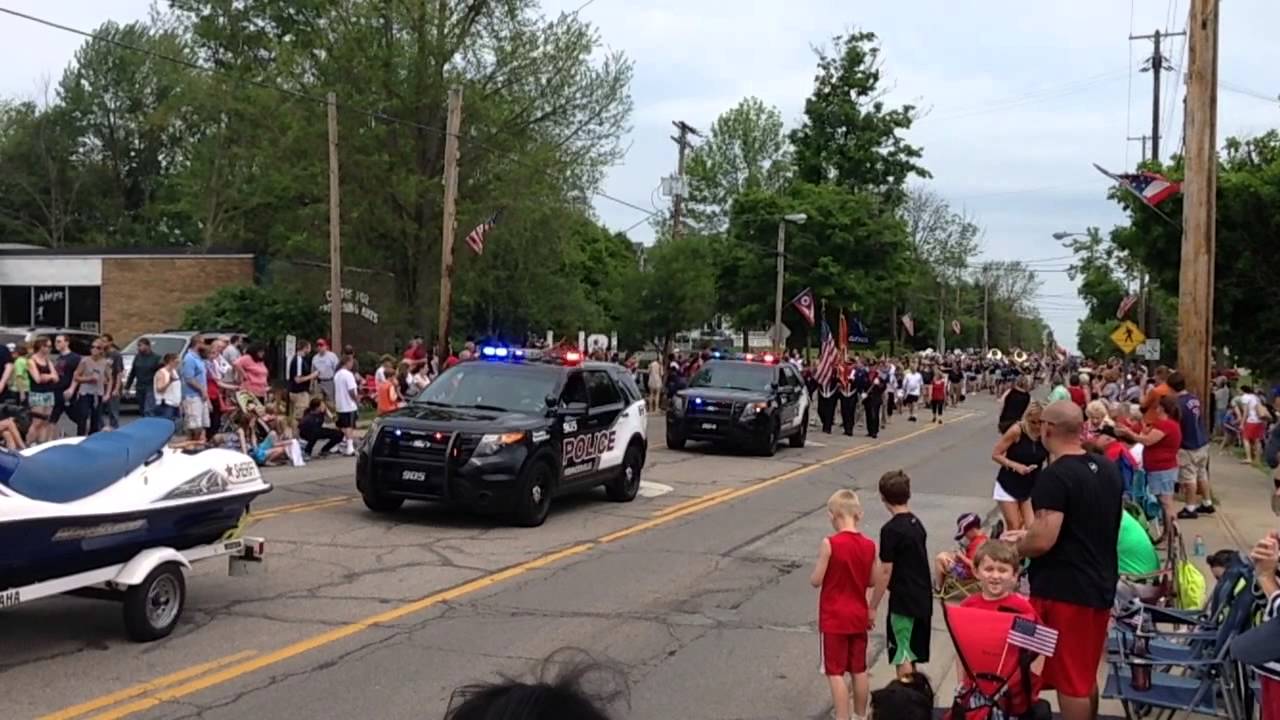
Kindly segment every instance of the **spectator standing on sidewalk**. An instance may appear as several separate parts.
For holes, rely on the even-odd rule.
[[[663,368],[660,356],[655,355],[654,359],[648,364],[648,381],[647,386],[649,397],[649,412],[656,412],[660,410],[663,387]]]
[[[353,440],[359,408],[359,389],[353,369],[355,362],[354,355],[345,355],[342,360],[341,366],[335,377],[335,401],[337,413],[337,426],[342,431],[345,440],[343,451],[344,455],[350,456],[355,454]]]
[[[228,364],[234,366],[237,361],[241,357],[245,342],[244,336],[240,335],[231,335],[226,346],[221,353]]]
[[[168,353],[161,358],[161,363],[152,376],[151,391],[153,402],[151,409],[151,416],[166,418],[177,424],[182,403],[183,383],[181,379],[179,367],[181,359],[174,353]]]
[[[1143,414],[1144,423],[1151,424],[1156,418],[1160,398],[1173,393],[1167,382],[1171,370],[1163,365],[1156,368],[1154,375],[1155,386],[1145,393],[1140,403]]]
[[[1117,553],[1123,482],[1115,465],[1100,456],[1086,452],[1081,444],[1082,413],[1070,400],[1051,403],[1042,413],[1041,439],[1050,455],[1050,464],[1042,470],[1031,493],[1035,517],[1029,529],[1007,532],[1003,539],[1015,542],[1020,556],[1031,558],[1029,573],[1032,604],[1043,623],[1059,632],[1057,652],[1046,660],[1042,674],[1046,687],[1057,690],[1063,720],[1091,720],[1097,716],[1098,697],[1097,672],[1105,645],[1119,575]]]
[[[77,433],[83,436],[97,433],[102,430],[103,420],[106,410],[104,403],[114,383],[111,364],[106,355],[106,342],[99,337],[92,342],[90,357],[84,358],[79,362],[72,383],[67,392],[69,397],[74,397],[77,408]]]
[[[1242,442],[1244,449],[1244,463],[1251,464],[1261,457],[1261,445],[1265,434],[1266,420],[1269,416],[1259,396],[1254,393],[1252,386],[1242,385],[1241,394],[1235,401],[1243,421]]]
[[[82,358],[79,354],[71,350],[69,338],[65,335],[57,335],[54,340],[54,344],[57,355],[54,361],[59,383],[54,394],[55,403],[50,420],[55,427],[64,413],[79,427],[78,411],[74,403],[74,393],[70,392],[76,371]]]
[[[38,337],[31,343],[31,357],[28,363],[31,380],[31,391],[29,396],[32,424],[28,431],[27,442],[28,446],[52,440],[57,431],[55,422],[51,419],[56,405],[55,397],[59,394],[60,379],[56,369],[56,363],[50,356],[50,340],[46,337]]]
[[[915,672],[915,664],[929,662],[933,598],[930,565],[927,549],[927,534],[923,524],[911,511],[909,504],[911,493],[909,476],[901,470],[885,473],[879,480],[879,496],[892,517],[881,527],[879,555],[880,570],[870,605],[872,609],[878,608],[886,590],[889,595],[888,618],[886,625],[887,653],[890,663],[895,665],[898,679],[903,680]]]
[[[269,389],[269,375],[265,360],[265,349],[262,345],[255,343],[233,364],[239,374],[241,389],[248,392],[261,403],[265,404]]]
[[[332,410],[335,401],[334,378],[339,368],[340,358],[330,349],[328,341],[324,338],[319,338],[316,342],[316,351],[311,360],[313,371],[316,375],[316,388],[320,396]]]
[[[13,370],[9,384],[9,388],[21,405],[27,405],[28,395],[30,391],[30,375],[28,369],[28,362],[29,346],[25,343],[20,343],[12,353],[13,365]],[[0,382],[0,397],[4,394],[3,382]]]
[[[310,405],[311,397],[310,391],[312,382],[317,377],[310,354],[310,343],[305,340],[300,340],[297,345],[294,356],[290,359],[287,372],[289,399],[289,416],[297,420],[305,414]]]
[[[144,337],[137,340],[137,351],[122,390],[126,390],[136,385],[136,395],[138,399],[140,413],[145,417],[153,416],[156,403],[156,396],[154,390],[154,379],[157,372],[162,367],[162,358],[153,351],[151,341]]]
[[[205,428],[209,425],[210,417],[208,386],[208,375],[205,360],[209,347],[199,342],[193,342],[184,355],[180,367],[183,426],[186,430],[190,440],[201,442],[205,441]]]
[[[226,361],[222,351],[231,344],[227,336],[220,336],[211,342],[205,359],[208,383],[210,419],[209,424],[211,431],[215,433],[221,431],[223,416],[235,409],[234,395],[239,390],[238,375],[234,367]]]
[[[111,367],[111,384],[104,396],[104,413],[107,425],[111,430],[120,429],[120,406],[125,377],[123,363],[123,356],[110,333],[103,333],[100,337],[106,348],[103,355],[109,360]]]
[[[1166,528],[1172,528],[1178,515],[1173,497],[1179,480],[1179,451],[1182,445],[1182,431],[1180,406],[1177,397],[1171,394],[1163,394],[1157,402],[1153,419],[1148,421],[1145,430],[1140,433],[1134,432],[1123,426],[1116,426],[1116,433],[1119,439],[1144,445],[1142,461],[1146,474],[1149,491],[1158,497],[1164,510]]]
[[[1200,513],[1211,514],[1215,512],[1209,478],[1209,436],[1206,428],[1200,399],[1186,388],[1186,381],[1180,372],[1175,371],[1168,377],[1168,383],[1178,402],[1180,411],[1181,443],[1178,453],[1179,481],[1185,495],[1185,506],[1178,514],[1178,519],[1196,519]]]

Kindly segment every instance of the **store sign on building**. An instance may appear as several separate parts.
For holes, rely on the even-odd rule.
[[[345,314],[358,316],[375,325],[379,323],[379,313],[371,307],[369,295],[365,292],[354,290],[350,288],[342,288],[342,312]],[[332,303],[332,291],[325,290],[325,303],[319,309],[326,313],[330,312]]]

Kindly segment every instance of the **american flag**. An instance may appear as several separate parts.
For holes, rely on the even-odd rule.
[[[1123,319],[1128,312],[1137,301],[1137,296],[1129,293],[1121,302],[1117,309],[1116,316],[1117,319]]]
[[[826,385],[836,371],[839,361],[839,351],[832,333],[824,317],[821,328],[821,345],[818,366],[814,377],[820,385]]]
[[[1172,181],[1157,173],[1146,171],[1136,173],[1120,174],[1112,173],[1094,163],[1095,168],[1137,196],[1150,207],[1154,208],[1170,197],[1180,192],[1181,183]]]
[[[1022,617],[1014,619],[1007,638],[1009,644],[1029,650],[1045,657],[1052,657],[1055,652],[1059,633],[1055,630]]]
[[[483,222],[470,232],[465,239],[467,244],[474,253],[478,255],[482,254],[484,249],[484,240],[485,236],[497,223],[499,218],[500,212],[496,212],[490,218]]]

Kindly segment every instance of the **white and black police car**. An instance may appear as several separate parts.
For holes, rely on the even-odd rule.
[[[578,351],[548,352],[485,346],[476,360],[461,363],[444,372],[403,409],[376,419],[358,450],[356,484],[368,509],[385,513],[398,510],[406,500],[438,501],[472,509],[506,514],[521,526],[538,526],[546,520],[553,497],[603,486],[610,501],[630,502],[637,494],[647,452],[645,402],[628,371],[613,363],[584,362]]]
[[[762,455],[773,456],[781,439],[786,438],[792,447],[801,448],[806,444],[809,415],[809,397],[800,374],[790,362],[780,362],[772,353],[728,356],[716,353],[691,379],[687,388],[676,391],[666,414],[666,440],[669,448],[679,450],[691,439],[746,447]]]

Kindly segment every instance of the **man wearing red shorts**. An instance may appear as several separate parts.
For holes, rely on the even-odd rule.
[[[1056,401],[1043,410],[1041,438],[1050,455],[1050,464],[1042,469],[1030,496],[1036,517],[1027,530],[1007,533],[1006,538],[1017,542],[1019,554],[1031,558],[1030,573],[1031,603],[1044,624],[1060,631],[1055,655],[1047,659],[1042,673],[1045,687],[1057,690],[1063,720],[1090,720],[1097,717],[1098,697],[1097,674],[1105,644],[1118,575],[1117,549],[1123,484],[1119,471],[1109,459],[1084,451],[1080,438],[1082,418],[1078,407],[1070,401]]]

